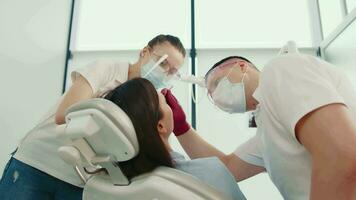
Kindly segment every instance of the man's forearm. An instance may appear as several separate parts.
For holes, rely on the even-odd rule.
[[[226,155],[222,152],[207,142],[196,133],[194,129],[190,128],[186,133],[182,135],[177,137],[180,143],[184,149],[191,159],[215,156],[219,158],[225,165],[233,175],[236,181],[238,182],[258,174],[266,170],[265,168],[258,166],[253,165],[246,162],[242,160],[237,156],[233,154]]]
[[[226,155],[200,137],[193,128],[190,128],[187,133],[177,137],[180,143],[184,149],[191,159],[204,157],[208,157],[215,156],[217,157],[224,162]]]

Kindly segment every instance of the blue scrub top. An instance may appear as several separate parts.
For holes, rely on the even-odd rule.
[[[197,159],[190,160],[186,160],[184,156],[176,152],[171,152],[171,156],[175,164],[175,168],[182,171],[192,175],[216,189],[232,199],[237,200],[244,200],[246,199],[237,184],[233,176],[222,162],[216,157],[201,158]]]

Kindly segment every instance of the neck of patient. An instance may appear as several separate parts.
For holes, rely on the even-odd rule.
[[[161,138],[166,148],[169,152],[173,151],[173,150],[170,144],[169,143],[169,134],[168,136],[164,136],[160,135]]]

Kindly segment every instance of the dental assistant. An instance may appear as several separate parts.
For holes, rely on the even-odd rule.
[[[168,35],[158,35],[149,42],[148,45],[141,50],[138,61],[133,64],[126,62],[102,61],[104,60],[97,61],[90,64],[85,68],[72,72],[71,76],[73,84],[70,88],[61,98],[58,102],[33,129],[29,131],[25,137],[20,143],[16,152],[10,160],[5,168],[0,184],[0,200],[15,199],[59,199],[82,199],[83,183],[73,168],[62,160],[57,153],[57,149],[68,142],[58,137],[63,133],[64,129],[60,125],[65,123],[65,111],[72,105],[76,103],[90,98],[101,97],[125,81],[138,77],[143,77],[151,81],[156,88],[165,87],[172,77],[183,64],[186,52],[178,37]]]
[[[224,111],[231,113],[241,113],[254,110],[258,127],[255,136],[239,147],[231,154],[226,155],[205,141],[195,131],[186,121],[184,112],[179,104],[172,95],[166,98],[174,113],[175,121],[174,132],[180,143],[191,158],[218,156],[235,177],[236,181],[242,181],[263,172],[267,172],[271,179],[285,199],[294,200],[321,199],[325,200],[346,199],[356,199],[356,92],[348,78],[334,66],[313,56],[296,53],[288,53],[274,58],[267,63],[261,72],[248,59],[237,56],[228,57],[216,63],[206,75],[206,84],[209,94],[215,105]],[[220,134],[215,137],[225,137]]]

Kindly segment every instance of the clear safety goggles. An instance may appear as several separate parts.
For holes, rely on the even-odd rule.
[[[175,66],[172,64],[171,63],[167,54],[161,55],[160,55],[155,52],[153,52],[152,55],[153,55],[152,58],[154,62],[159,64],[159,66],[162,70],[167,76],[172,77],[177,75],[180,76],[179,71],[180,66]]]
[[[221,79],[222,79],[228,76],[234,68],[232,67],[235,66],[238,62],[236,61],[232,61],[223,64],[217,67],[210,71],[206,77],[205,82],[205,83],[207,90],[207,95],[209,99],[213,104],[214,102],[212,96],[212,94],[218,85]],[[231,68],[228,73],[226,73],[226,69],[229,69],[227,68]]]

